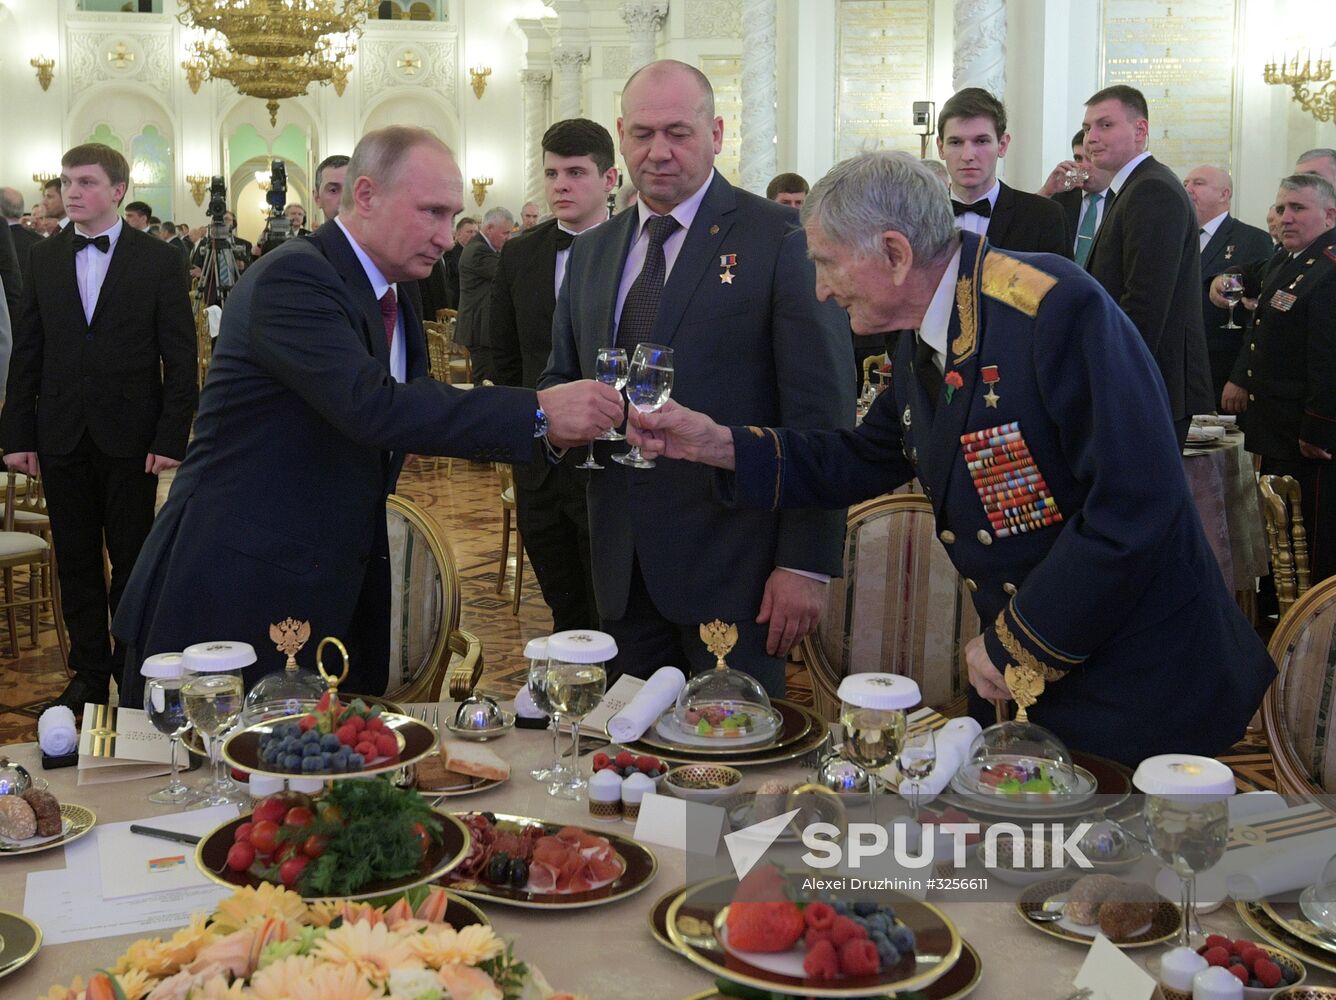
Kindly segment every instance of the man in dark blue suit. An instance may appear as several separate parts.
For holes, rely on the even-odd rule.
[[[213,639],[244,640],[264,651],[270,623],[288,617],[310,620],[315,635],[343,638],[353,660],[347,690],[379,694],[387,683],[389,586],[385,507],[406,453],[453,455],[487,461],[522,462],[539,457],[542,436],[556,447],[583,443],[621,418],[620,397],[609,387],[588,381],[543,392],[507,387],[460,390],[428,379],[426,344],[412,295],[400,299],[395,287],[421,279],[451,244],[451,225],[462,204],[462,177],[448,149],[424,129],[392,127],[365,135],[353,153],[339,217],[311,236],[288,240],[250,267],[227,301],[190,448],[128,584],[113,625],[117,636],[134,645],[138,655],[128,659],[122,696],[137,704],[141,656]],[[248,684],[279,664],[264,654],[247,675]]]
[[[780,422],[803,427],[849,427],[854,414],[848,325],[837,309],[816,302],[804,237],[791,210],[732,187],[712,169],[723,138],[709,81],[685,63],[663,60],[637,71],[624,87],[618,129],[622,153],[639,196],[638,205],[575,240],[554,315],[551,360],[538,386],[551,386],[593,375],[597,348],[616,345],[632,353],[639,342],[667,345],[676,353],[673,395],[725,422]],[[826,579],[841,571],[843,514],[811,511],[729,511],[712,502],[708,469],[665,460],[652,469],[634,469],[612,462],[591,475],[588,498],[596,602],[603,629],[615,635],[620,651],[612,671],[645,676],[663,664],[706,670],[715,663],[698,637],[699,624],[717,618],[737,624],[741,638],[728,662],[755,675],[773,695],[784,691],[783,656],[818,621]]]
[[[935,177],[904,153],[877,152],[846,160],[816,185],[802,210],[820,296],[845,305],[855,330],[915,329],[897,344],[893,380],[856,431],[800,431],[762,427],[725,427],[672,403],[658,414],[634,414],[631,435],[645,450],[737,471],[715,483],[722,501],[742,508],[841,506],[884,493],[917,475],[932,499],[940,538],[966,581],[986,630],[965,647],[972,686],[983,699],[1012,698],[1070,746],[1131,764],[1165,751],[1219,754],[1241,736],[1275,672],[1267,653],[1226,590],[1187,489],[1165,390],[1153,358],[1128,318],[1090,276],[1057,256],[997,251],[973,233],[955,234]]]

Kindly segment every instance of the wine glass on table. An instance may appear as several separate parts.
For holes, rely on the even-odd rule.
[[[1211,868],[1223,859],[1228,839],[1228,798],[1236,791],[1233,773],[1228,766],[1212,758],[1179,754],[1164,754],[1141,761],[1133,776],[1133,785],[1146,794],[1144,812],[1151,850],[1155,857],[1172,869],[1180,880],[1182,923],[1177,944],[1190,947],[1196,900],[1195,881],[1197,875]]]
[[[549,656],[545,686],[546,697],[554,712],[572,722],[572,766],[566,773],[555,776],[549,787],[549,794],[555,797],[579,799],[587,785],[579,759],[580,723],[600,702],[605,692],[607,681],[606,665],[617,653],[616,641],[608,634],[589,630],[571,630],[554,634],[548,641]]]
[[[904,741],[907,727],[906,710],[921,701],[918,685],[907,677],[885,673],[862,673],[845,676],[837,691],[841,700],[840,723],[843,730],[843,753],[846,758],[860,765],[867,771],[871,821],[877,824],[877,770],[895,760]]]
[[[1221,275],[1220,290],[1221,297],[1229,304],[1230,309],[1227,323],[1221,326],[1221,329],[1243,329],[1234,320],[1234,309],[1241,302],[1243,295],[1243,282],[1241,274],[1225,273]]]
[[[629,374],[629,362],[624,348],[599,348],[596,355],[595,373],[597,381],[613,386],[620,394],[625,387]],[[586,460],[575,467],[582,469],[599,470],[605,468],[595,460],[593,441],[588,444],[588,454]],[[618,441],[626,438],[615,427],[611,427],[594,440]]]
[[[197,803],[201,795],[179,778],[177,752],[183,735],[191,726],[186,717],[182,693],[184,670],[181,653],[160,653],[148,657],[140,669],[145,681],[143,700],[146,716],[155,729],[170,737],[171,778],[168,785],[149,794],[149,801],[160,804],[187,805]]]
[[[673,384],[673,349],[654,344],[642,343],[637,346],[630,364],[626,389],[629,404],[642,413],[655,412],[665,404],[670,397]],[[615,461],[628,466],[645,469],[654,467],[655,461],[643,458],[638,446],[633,446],[628,452],[611,456]]]
[[[536,707],[550,717],[553,743],[553,759],[549,765],[531,768],[530,775],[536,780],[549,783],[569,781],[574,775],[562,761],[558,745],[561,733],[561,713],[554,708],[547,694],[549,659],[545,656],[531,660],[527,682],[529,693]]]
[[[935,739],[935,730],[928,728],[920,732],[907,736],[904,740],[898,758],[899,769],[903,776],[910,780],[911,808],[914,820],[918,824],[921,787],[921,782],[932,774],[937,760],[937,753]]]
[[[188,656],[181,692],[186,718],[202,736],[207,737],[210,762],[214,780],[203,789],[206,796],[204,803],[208,805],[245,804],[250,798],[227,774],[221,755],[222,736],[238,721],[244,702],[244,684],[241,666],[227,667],[221,663],[199,662],[192,664]]]

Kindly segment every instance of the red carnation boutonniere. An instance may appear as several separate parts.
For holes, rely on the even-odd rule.
[[[958,371],[953,370],[946,373],[944,380],[946,401],[950,403],[956,390],[963,387],[963,379]]]

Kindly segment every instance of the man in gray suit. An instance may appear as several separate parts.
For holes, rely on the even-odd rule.
[[[496,273],[500,252],[514,228],[514,216],[502,206],[487,211],[478,235],[464,249],[459,265],[460,289],[455,341],[469,350],[472,356],[474,382],[493,378],[488,330],[492,283]]]
[[[806,240],[792,210],[734,188],[712,169],[723,131],[708,79],[690,65],[665,59],[638,70],[626,84],[617,125],[621,152],[639,196],[637,205],[574,241],[553,320],[552,356],[538,385],[547,387],[593,375],[597,348],[615,345],[632,353],[639,342],[666,345],[675,352],[673,398],[735,423],[763,425],[780,414],[809,428],[850,427],[854,412],[849,324],[833,303],[818,304]],[[646,676],[664,663],[701,671],[715,663],[698,636],[699,624],[718,618],[737,625],[740,637],[728,663],[755,675],[772,695],[784,692],[784,655],[820,619],[826,580],[841,571],[844,512],[727,510],[713,500],[711,476],[700,466],[663,458],[652,469],[633,469],[612,461],[590,476],[588,499],[595,596],[602,628],[615,636],[620,651],[611,672]]]

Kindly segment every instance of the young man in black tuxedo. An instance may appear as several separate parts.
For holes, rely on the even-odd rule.
[[[57,701],[79,710],[85,702],[106,702],[111,678],[125,667],[125,648],[112,640],[107,625],[153,521],[158,473],[177,466],[185,451],[197,398],[195,337],[188,298],[185,260],[178,250],[126,225],[116,211],[128,183],[128,165],[120,153],[98,143],[73,147],[62,159],[62,193],[72,226],[31,250],[31,282],[26,286],[0,426],[0,444],[8,467],[44,477],[74,677]],[[103,540],[111,562],[110,589],[104,579]]]
[[[1047,199],[1011,188],[997,179],[997,162],[1005,156],[1010,141],[1003,102],[981,88],[965,88],[951,97],[944,105],[938,119],[938,151],[951,177],[951,198],[958,228],[986,236],[990,245],[1001,249],[1052,253],[1071,258],[1062,210]]]
[[[550,126],[542,140],[545,194],[552,217],[505,243],[492,286],[490,325],[493,363],[497,384],[535,388],[552,352],[552,315],[575,237],[608,220],[607,197],[617,182],[612,137],[603,126],[586,119],[569,119]],[[515,467],[517,514],[524,545],[552,615],[555,631],[598,627],[599,621],[593,590],[586,492],[588,473],[575,467],[586,457],[584,448],[569,451],[560,462],[536,461]]]

